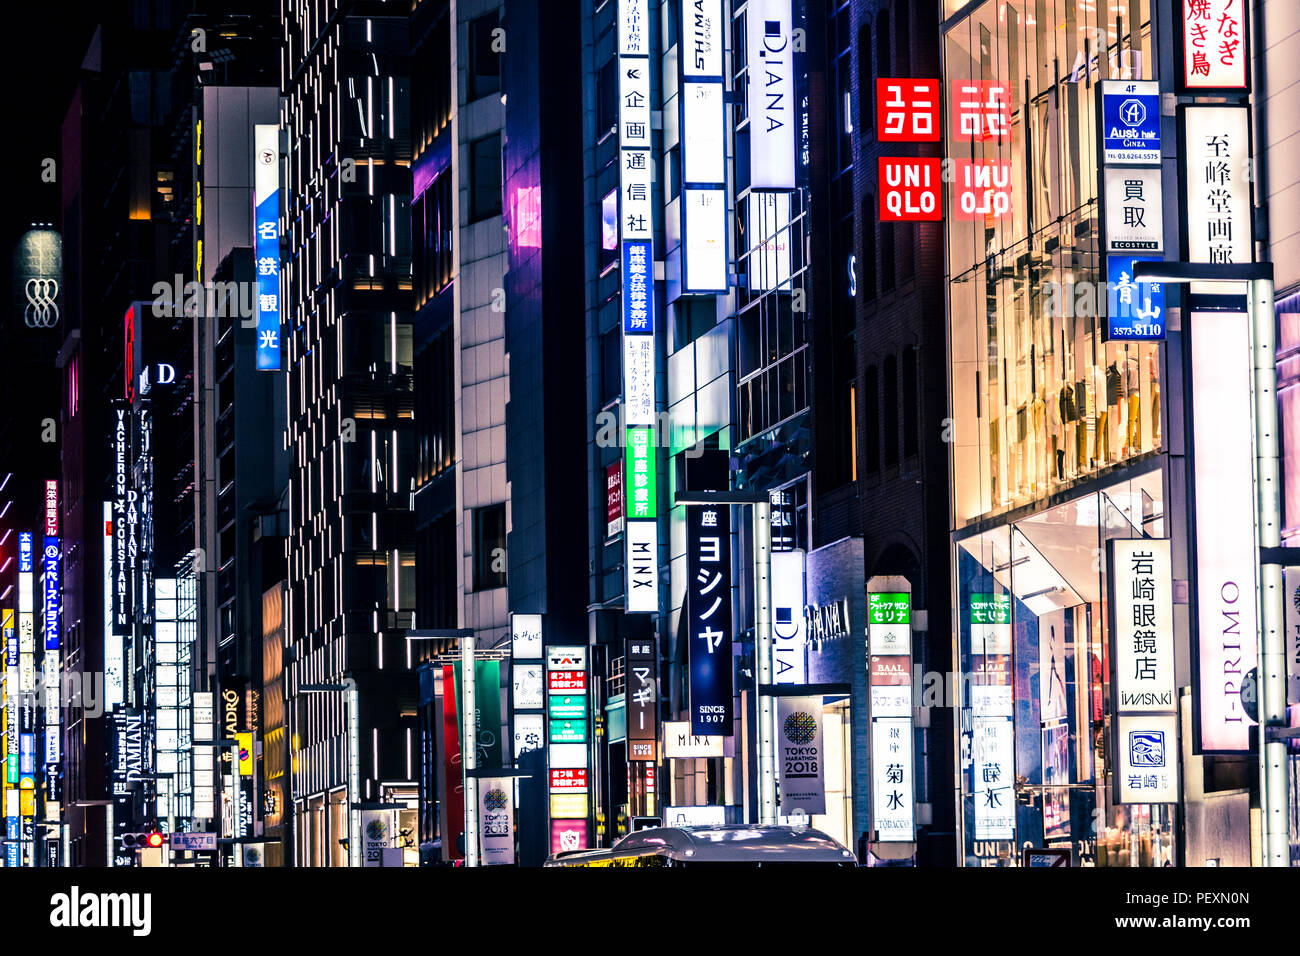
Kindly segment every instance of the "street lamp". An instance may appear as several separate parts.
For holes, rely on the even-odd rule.
[[[771,497],[767,491],[739,490],[722,492],[678,492],[674,503],[678,505],[714,504],[719,505],[752,505],[754,549],[755,601],[755,647],[757,670],[758,731],[757,736],[758,762],[759,823],[764,826],[777,824],[775,757],[775,712],[772,696],[762,689],[772,684],[772,642],[770,576],[771,546]]]
[[[359,705],[357,683],[352,677],[344,676],[342,683],[317,683],[300,685],[299,690],[306,693],[321,692],[344,693],[347,725],[348,760],[348,867],[361,867],[360,828],[360,790],[359,781],[360,771],[359,734]]]
[[[467,628],[453,629],[416,629],[405,632],[407,641],[430,639],[453,638],[459,640],[462,673],[461,682],[461,755],[464,780],[465,865],[472,867],[479,866],[478,778],[475,774],[477,750],[475,658],[475,630]]]
[[[1255,464],[1260,565],[1261,614],[1260,618],[1259,745],[1263,860],[1265,866],[1289,866],[1289,841],[1287,759],[1287,740],[1279,733],[1287,724],[1284,572],[1280,533],[1281,522],[1275,344],[1274,275],[1272,263],[1216,264],[1177,262],[1134,262],[1134,281],[1156,281],[1179,284],[1195,282],[1247,282],[1246,308],[1252,352],[1255,407]]]

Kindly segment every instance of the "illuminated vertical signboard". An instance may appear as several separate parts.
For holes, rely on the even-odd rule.
[[[1248,27],[1244,0],[1181,0],[1181,30],[1179,34],[1181,53],[1181,91],[1247,92],[1249,88],[1249,49],[1246,38]]]
[[[658,709],[656,640],[652,637],[638,639],[628,637],[626,644],[627,700],[627,758],[629,762],[646,761],[654,763],[658,757]]]
[[[278,175],[278,127],[274,125],[255,125],[254,205],[255,255],[257,278],[257,338],[256,353],[258,369],[278,371],[281,367],[280,341],[281,323],[279,284]]]
[[[1172,803],[1178,801],[1178,721],[1173,634],[1172,565],[1169,539],[1138,538],[1109,540],[1109,574],[1112,645],[1112,698],[1115,703],[1115,796],[1117,803]]]
[[[131,569],[130,512],[134,505],[131,472],[131,441],[132,413],[129,405],[120,401],[112,404],[113,456],[113,477],[112,518],[113,539],[112,562],[112,633],[119,637],[129,637],[131,633],[133,594]]]
[[[115,536],[114,531],[113,503],[107,500],[102,506],[103,532],[102,551],[104,651],[104,707],[107,712],[125,702],[124,665],[124,638],[114,630],[114,569],[113,552]]]
[[[686,610],[688,626],[689,687],[689,708],[692,735],[732,736],[733,674],[733,632],[731,582],[730,507],[725,505],[690,505],[686,507],[687,543],[687,581]]]
[[[656,380],[654,213],[652,199],[650,19],[647,0],[617,0],[617,30],[619,89],[619,224],[623,369],[623,396],[621,432],[628,440],[626,481],[631,485],[635,476],[640,480],[641,498],[634,509],[631,491],[627,493],[628,513],[623,529],[626,576],[625,606],[628,612],[658,613],[658,542],[654,492],[657,457],[653,440],[643,442],[655,420]],[[632,471],[633,440],[638,471]]]
[[[805,818],[826,813],[825,775],[826,754],[823,736],[823,701],[821,696],[797,697],[782,696],[777,699],[776,715],[777,727],[777,758],[781,816],[786,817],[801,815]]]
[[[971,681],[965,706],[970,714],[970,798],[975,841],[1012,840],[1015,836],[1014,784],[1015,780],[1014,709],[1012,666],[1011,602],[1009,594],[987,592],[970,594],[968,608],[970,635],[969,653]]]
[[[61,554],[59,534],[59,500],[57,480],[49,479],[45,483],[45,509],[42,572],[43,598],[43,649],[42,671],[44,722],[44,758],[47,800],[47,807],[53,808],[60,796],[59,767],[61,752],[61,690],[60,653],[61,647],[59,626],[61,593],[60,583],[61,567]]]
[[[586,646],[551,646],[547,648],[546,667],[548,766],[548,800],[553,838],[553,850],[584,849],[589,846],[589,753],[585,729],[588,718],[588,690]],[[574,716],[580,710],[582,717]]]
[[[1187,214],[1185,222],[1188,261],[1215,264],[1237,264],[1253,262],[1254,256],[1250,172],[1251,155],[1248,107],[1242,106],[1190,106],[1183,109],[1184,133],[1184,180]],[[1223,293],[1232,289],[1220,283],[1192,283],[1192,292]]]
[[[788,190],[796,187],[795,136],[794,46],[792,32],[792,0],[749,0],[747,8],[747,58],[748,68],[747,111],[749,118],[750,184],[752,188],[766,190]]]
[[[908,585],[905,579],[878,577],[868,581],[868,610],[867,657],[871,726],[872,819],[878,842],[906,843],[915,840],[915,774],[913,752],[911,591],[899,589]]]
[[[801,550],[772,551],[770,569],[773,643],[772,648],[773,684],[803,684],[807,682],[807,624],[804,612],[806,601],[806,569],[805,552]]]
[[[1233,312],[1192,312],[1191,321],[1193,444],[1197,459],[1194,480],[1198,677],[1194,702],[1199,715],[1199,743],[1201,752],[1239,752],[1249,750],[1250,723],[1241,701],[1241,680],[1258,662],[1258,584],[1259,558],[1253,471],[1253,412],[1250,376],[1250,340],[1246,314]]]
[[[726,94],[722,53],[725,35],[721,0],[686,0],[682,3],[679,60],[681,69],[680,116],[683,194],[680,206],[682,218],[683,291],[690,293],[724,293],[729,285],[726,216]]]

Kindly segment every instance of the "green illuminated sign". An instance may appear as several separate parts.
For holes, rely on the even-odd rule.
[[[626,515],[629,520],[657,518],[657,504],[656,477],[653,435],[654,428],[648,427],[629,427],[626,432],[625,487]]]
[[[549,720],[549,735],[550,743],[556,744],[565,743],[587,743],[587,723],[585,719],[573,719],[571,720]]]
[[[868,624],[910,624],[910,593],[906,592],[869,593]]]
[[[1010,596],[1006,593],[997,594],[987,593],[971,593],[969,602],[970,624],[1006,624],[1010,622]]]
[[[554,719],[586,718],[586,697],[582,695],[559,695],[551,694],[548,701],[548,717]]]

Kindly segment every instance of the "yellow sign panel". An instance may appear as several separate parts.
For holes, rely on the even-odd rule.
[[[550,797],[550,811],[552,819],[564,819],[585,818],[588,812],[587,795],[585,791],[576,793],[553,793]]]
[[[253,747],[253,734],[248,732],[234,734],[235,738],[238,742],[239,766],[239,773],[241,777],[251,777],[254,772]]]

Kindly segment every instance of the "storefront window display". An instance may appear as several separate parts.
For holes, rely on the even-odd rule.
[[[945,115],[950,118],[946,139],[949,164],[947,210],[955,526],[1043,499],[1106,469],[1161,448],[1160,344],[1104,341],[1108,292],[1100,271],[1094,109],[1098,79],[1152,79],[1149,1],[1085,7],[1049,0],[985,3],[945,30]]]
[[[959,680],[956,684],[961,752],[963,854],[965,865],[1018,865],[1021,846],[1069,848],[1076,866],[1156,866],[1174,863],[1172,805],[1115,805],[1108,784],[1111,703],[1106,596],[1106,542],[1112,538],[1163,537],[1162,471],[1154,466],[1142,474],[1015,521],[978,533],[956,536]]]

